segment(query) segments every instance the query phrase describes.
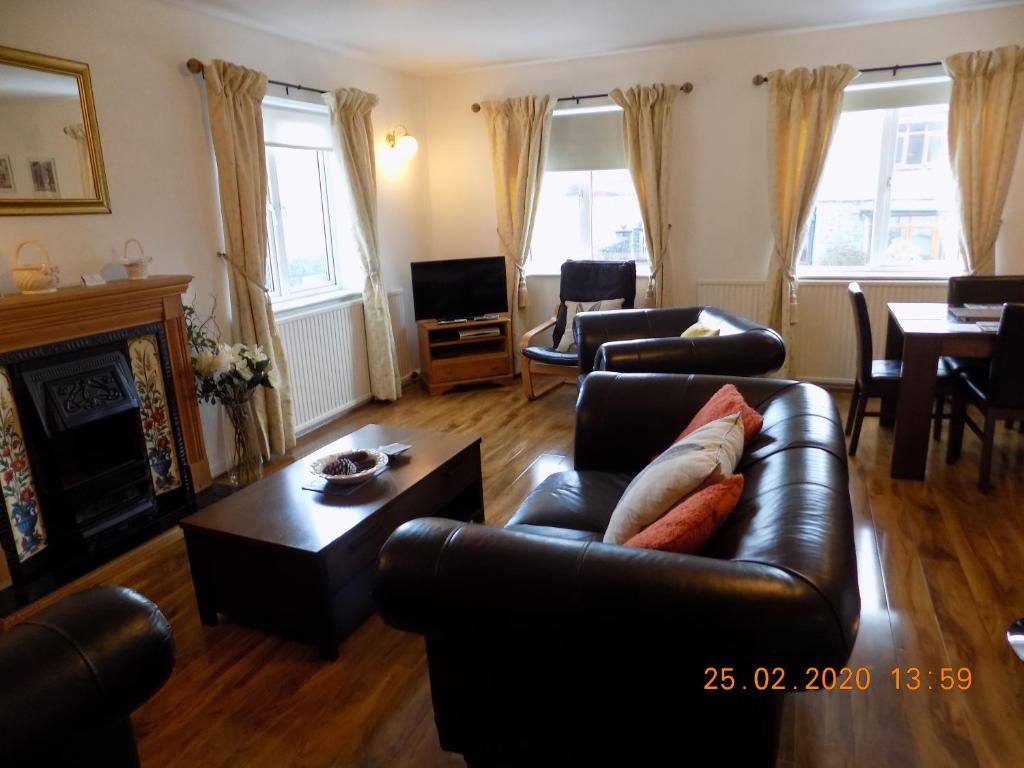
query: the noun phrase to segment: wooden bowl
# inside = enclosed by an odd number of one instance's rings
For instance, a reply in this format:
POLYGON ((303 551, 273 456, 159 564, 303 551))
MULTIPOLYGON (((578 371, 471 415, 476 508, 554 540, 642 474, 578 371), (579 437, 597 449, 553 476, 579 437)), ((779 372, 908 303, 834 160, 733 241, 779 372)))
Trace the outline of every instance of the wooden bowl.
POLYGON ((314 475, 322 478, 330 483, 338 485, 351 485, 360 483, 375 476, 384 470, 388 464, 388 455, 376 449, 358 449, 329 454, 313 462, 310 466, 310 470, 314 475), (365 457, 360 463, 369 465, 366 469, 352 474, 336 475, 328 474, 325 470, 329 465, 341 458, 347 458, 355 460, 365 457))

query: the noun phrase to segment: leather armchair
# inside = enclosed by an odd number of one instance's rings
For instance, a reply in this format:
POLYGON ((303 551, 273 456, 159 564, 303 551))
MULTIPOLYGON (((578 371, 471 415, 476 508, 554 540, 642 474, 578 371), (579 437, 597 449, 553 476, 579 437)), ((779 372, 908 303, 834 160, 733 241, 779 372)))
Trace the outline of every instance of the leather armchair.
POLYGON ((0 635, 0 741, 4 766, 139 766, 130 713, 152 696, 167 680, 174 665, 174 644, 171 628, 157 606, 131 590, 115 587, 101 587, 70 595, 0 635))
POLYGON ((754 668, 783 669, 787 690, 805 683, 807 667, 842 667, 851 652, 859 621, 859 598, 844 439, 840 420, 828 393, 812 385, 779 380, 702 376, 595 373, 585 378, 577 408, 574 471, 554 474, 538 486, 503 529, 436 519, 417 519, 398 528, 381 551, 376 588, 377 604, 386 623, 425 636, 436 721, 443 749, 463 753, 470 765, 663 765, 670 759, 697 765, 711 758, 722 764, 772 765, 783 692, 752 691, 754 668), (671 441, 713 393, 729 381, 765 416, 764 429, 747 447, 738 470, 747 482, 739 505, 700 557, 601 544, 611 512, 632 477, 671 441), (729 668, 737 682, 733 691, 707 691, 708 668, 729 668))
POLYGON ((587 313, 577 316, 574 330, 579 348, 579 376, 585 376, 593 370, 642 373, 690 373, 747 376, 759 376, 778 370, 785 363, 786 351, 782 337, 772 329, 749 320, 713 307, 687 307, 587 313), (698 321, 721 332, 717 337, 681 338, 679 334, 698 321))

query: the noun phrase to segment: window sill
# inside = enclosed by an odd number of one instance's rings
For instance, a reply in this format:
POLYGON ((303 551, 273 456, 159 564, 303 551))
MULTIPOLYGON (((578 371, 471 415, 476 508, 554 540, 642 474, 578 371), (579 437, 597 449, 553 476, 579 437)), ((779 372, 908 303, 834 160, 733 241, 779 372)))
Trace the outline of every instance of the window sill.
MULTIPOLYGON (((536 277, 560 277, 560 271, 541 270, 543 271, 536 271, 527 273, 527 278, 536 277)), ((649 269, 645 268, 643 269, 638 269, 636 273, 637 278, 650 278, 650 273, 649 269)))
POLYGON ((361 300, 362 295, 360 291, 350 290, 337 290, 333 291, 298 297, 272 299, 271 304, 276 317, 280 319, 286 319, 291 316, 328 305, 341 304, 361 300))
POLYGON ((890 272, 874 271, 868 272, 846 271, 827 272, 823 271, 799 272, 796 277, 801 283, 849 282, 854 281, 869 283, 899 282, 938 283, 945 284, 951 277, 960 276, 964 272, 952 272, 944 274, 909 272, 890 272))

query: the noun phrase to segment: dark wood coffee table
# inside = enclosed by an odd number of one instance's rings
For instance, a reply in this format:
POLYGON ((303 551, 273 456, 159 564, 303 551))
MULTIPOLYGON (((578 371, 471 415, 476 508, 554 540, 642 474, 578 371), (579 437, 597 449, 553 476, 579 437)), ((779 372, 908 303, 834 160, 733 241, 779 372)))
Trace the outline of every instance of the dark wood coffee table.
POLYGON ((243 622, 317 644, 324 658, 337 659, 339 642, 373 612, 372 585, 377 555, 389 535, 401 524, 417 517, 436 516, 483 522, 483 501, 479 438, 371 424, 331 444, 317 452, 181 521, 201 620, 208 625, 216 624, 220 612, 243 622), (373 448, 397 441, 413 446, 379 476, 344 495, 306 491, 309 462, 324 454, 352 448, 373 448))

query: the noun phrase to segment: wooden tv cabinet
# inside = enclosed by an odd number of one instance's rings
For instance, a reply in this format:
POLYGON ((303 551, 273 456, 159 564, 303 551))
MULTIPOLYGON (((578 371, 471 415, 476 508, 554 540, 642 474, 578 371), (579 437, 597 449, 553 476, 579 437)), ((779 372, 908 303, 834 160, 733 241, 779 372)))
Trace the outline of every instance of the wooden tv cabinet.
POLYGON ((432 395, 446 392, 458 385, 487 382, 510 384, 513 378, 511 335, 511 319, 507 313, 501 313, 496 319, 441 323, 434 320, 418 321, 422 387, 432 395), (496 335, 460 339, 460 332, 496 328, 496 335))

